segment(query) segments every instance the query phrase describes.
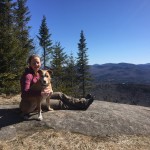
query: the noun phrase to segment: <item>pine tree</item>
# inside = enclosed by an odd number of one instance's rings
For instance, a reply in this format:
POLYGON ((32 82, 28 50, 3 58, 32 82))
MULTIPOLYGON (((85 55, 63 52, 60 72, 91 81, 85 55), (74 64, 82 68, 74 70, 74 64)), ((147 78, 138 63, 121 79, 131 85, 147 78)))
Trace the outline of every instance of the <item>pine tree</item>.
POLYGON ((79 96, 77 94, 77 75, 76 66, 76 62, 74 58, 72 52, 69 57, 68 55, 67 65, 65 69, 65 78, 66 92, 67 94, 75 97, 79 96))
POLYGON ((22 64, 22 66, 18 65, 19 69, 23 69, 25 67, 26 63, 26 59, 28 56, 31 50, 34 48, 33 43, 33 38, 32 40, 29 36, 29 31, 31 27, 28 24, 28 23, 30 20, 31 16, 29 14, 29 10, 27 6, 26 5, 27 0, 17 0, 14 10, 14 19, 15 23, 14 24, 14 28, 16 32, 16 35, 20 42, 20 43, 19 47, 20 51, 18 54, 18 58, 22 57, 21 58, 19 62, 18 60, 18 64, 22 64))
POLYGON ((79 43, 78 44, 78 50, 77 65, 78 81, 80 91, 82 95, 82 97, 84 97, 86 93, 86 87, 87 87, 90 76, 89 73, 88 59, 87 50, 88 50, 86 46, 86 41, 83 30, 81 30, 79 43))
POLYGON ((16 79, 16 74, 14 66, 16 48, 19 42, 19 41, 15 36, 14 37, 15 33, 13 29, 13 8, 14 2, 13 4, 12 0, 0 0, 0 65, 1 63, 0 68, 0 94, 1 92, 6 93, 14 89, 17 91, 17 89, 13 87, 16 85, 16 82, 14 82, 14 79, 16 79))
POLYGON ((1 64, 0 70, 6 72, 22 72, 22 71, 26 64, 26 59, 28 55, 29 51, 32 47, 31 41, 29 38, 29 33, 27 24, 30 18, 25 15, 29 13, 27 8, 25 6, 25 1, 21 0, 18 0, 18 1, 14 3, 10 1, 6 0, 4 1, 5 0, 1 1, 0 2, 0 7, 1 5, 0 14, 0 23, 0 45, 1 50, 0 53, 0 59, 2 66, 1 64), (20 3, 22 3, 22 6, 20 6, 20 3))
POLYGON ((0 25, 1 27, 10 28, 12 25, 13 18, 12 17, 12 9, 13 5, 12 0, 0 0, 0 25))
POLYGON ((52 40, 49 38, 51 38, 51 34, 49 34, 49 30, 47 26, 46 19, 46 18, 44 15, 42 21, 39 31, 39 36, 37 36, 39 40, 40 44, 40 45, 43 49, 43 54, 44 68, 46 67, 46 64, 49 58, 49 56, 52 52, 52 40))
POLYGON ((12 27, 13 21, 13 17, 12 13, 13 9, 13 2, 12 4, 11 0, 7 1, 9 0, 0 0, 0 65, 1 63, 0 68, 0 72, 3 73, 9 71, 10 71, 11 66, 10 62, 11 58, 10 59, 11 53, 12 51, 13 53, 13 47, 12 42, 14 38, 13 37, 14 32, 13 31, 13 25, 12 27))
POLYGON ((61 45, 60 42, 59 42, 55 43, 55 44, 53 48, 52 59, 50 63, 51 65, 51 67, 54 71, 53 77, 54 81, 53 85, 54 89, 64 91, 64 77, 65 75, 64 68, 66 65, 67 56, 65 52, 63 52, 64 50, 61 45))
MULTIPOLYGON (((23 59, 25 54, 26 54, 24 50, 22 50, 22 42, 20 37, 19 36, 21 32, 20 32, 19 28, 16 27, 17 23, 16 16, 17 9, 16 11, 17 5, 19 3, 12 1, 14 0, 0 0, 0 65, 0 73, 1 71, 0 78, 0 92, 17 92, 17 90, 20 90, 19 81, 20 77, 20 73, 22 73, 22 69, 25 65, 25 59, 23 59)), ((25 46, 27 47, 25 48, 29 50, 29 47, 25 46)), ((23 19, 22 22, 24 22, 23 19)), ((28 39, 28 37, 25 38, 28 39)))

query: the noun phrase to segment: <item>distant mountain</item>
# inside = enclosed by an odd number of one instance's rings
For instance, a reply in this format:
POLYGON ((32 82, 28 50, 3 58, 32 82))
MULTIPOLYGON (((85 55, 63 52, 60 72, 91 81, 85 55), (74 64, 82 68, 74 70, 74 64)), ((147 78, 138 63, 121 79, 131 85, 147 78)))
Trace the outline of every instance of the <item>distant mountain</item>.
POLYGON ((144 64, 134 65, 136 64, 122 63, 115 64, 113 63, 106 63, 108 64, 106 64, 98 65, 100 64, 90 65, 90 71, 94 80, 94 82, 98 84, 99 83, 127 83, 144 84, 150 84, 150 63, 144 64))

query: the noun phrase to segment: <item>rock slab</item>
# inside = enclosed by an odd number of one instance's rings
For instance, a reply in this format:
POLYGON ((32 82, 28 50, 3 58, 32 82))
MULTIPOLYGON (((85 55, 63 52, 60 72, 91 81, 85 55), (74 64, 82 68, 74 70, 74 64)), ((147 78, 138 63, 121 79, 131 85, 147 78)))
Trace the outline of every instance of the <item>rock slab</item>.
POLYGON ((146 107, 130 105, 113 103, 100 101, 95 100, 93 104, 89 107, 89 109, 85 111, 65 110, 45 111, 43 113, 43 121, 37 121, 37 114, 35 113, 32 114, 28 121, 24 121, 19 115, 19 110, 17 105, 0 105, 0 140, 4 140, 13 138, 17 135, 19 131, 31 130, 37 127, 47 128, 51 128, 57 130, 62 130, 79 133, 84 135, 104 137, 106 136, 129 135, 150 135, 150 108, 146 107))

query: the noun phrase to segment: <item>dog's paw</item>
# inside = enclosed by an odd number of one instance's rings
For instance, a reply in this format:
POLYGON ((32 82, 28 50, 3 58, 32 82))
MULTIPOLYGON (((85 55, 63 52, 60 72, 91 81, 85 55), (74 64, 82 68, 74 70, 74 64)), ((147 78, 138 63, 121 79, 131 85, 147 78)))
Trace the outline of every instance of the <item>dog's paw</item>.
POLYGON ((40 115, 38 118, 39 121, 42 121, 43 119, 42 115, 41 117, 40 115))
POLYGON ((53 93, 53 91, 49 93, 49 98, 53 93))
POLYGON ((53 111, 55 109, 53 109, 49 107, 48 106, 48 111, 53 111))

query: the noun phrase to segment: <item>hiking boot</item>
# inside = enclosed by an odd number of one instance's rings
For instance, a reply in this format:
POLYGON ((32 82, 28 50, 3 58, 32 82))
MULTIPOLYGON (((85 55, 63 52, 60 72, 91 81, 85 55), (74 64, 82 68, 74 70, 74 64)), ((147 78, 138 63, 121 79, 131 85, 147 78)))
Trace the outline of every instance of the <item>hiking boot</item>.
POLYGON ((87 109, 93 102, 95 98, 95 97, 90 94, 89 93, 86 97, 86 103, 85 104, 86 108, 84 109, 87 109), (87 98, 88 98, 88 99, 87 100, 87 98))
POLYGON ((87 94, 85 98, 85 99, 89 99, 93 97, 92 96, 91 94, 87 94))

